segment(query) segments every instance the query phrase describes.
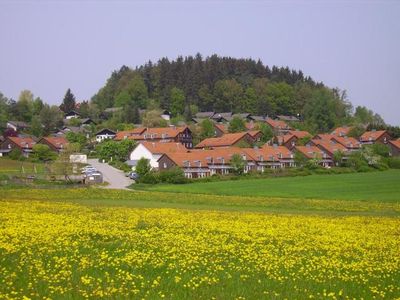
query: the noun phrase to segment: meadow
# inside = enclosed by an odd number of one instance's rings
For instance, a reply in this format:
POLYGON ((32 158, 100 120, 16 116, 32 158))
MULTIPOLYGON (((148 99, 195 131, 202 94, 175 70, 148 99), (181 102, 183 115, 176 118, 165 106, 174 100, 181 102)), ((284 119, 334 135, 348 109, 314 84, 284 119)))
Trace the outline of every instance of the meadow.
POLYGON ((362 173, 356 173, 332 175, 317 175, 293 177, 286 177, 259 179, 247 179, 231 181, 222 181, 193 183, 182 185, 148 185, 142 186, 139 188, 151 191, 170 192, 178 192, 204 194, 225 195, 277 197, 288 198, 323 199, 354 200, 373 200, 380 201, 395 202, 399 200, 400 190, 400 170, 387 170, 389 171, 362 173))
POLYGON ((147 191, 113 190, 91 188, 35 189, 6 187, 0 187, 0 288, 0 299, 83 299, 87 298, 124 299, 359 299, 395 299, 400 297, 400 201, 394 201, 400 195, 394 190, 389 200, 365 199, 356 200, 290 198, 257 196, 217 195, 147 191))

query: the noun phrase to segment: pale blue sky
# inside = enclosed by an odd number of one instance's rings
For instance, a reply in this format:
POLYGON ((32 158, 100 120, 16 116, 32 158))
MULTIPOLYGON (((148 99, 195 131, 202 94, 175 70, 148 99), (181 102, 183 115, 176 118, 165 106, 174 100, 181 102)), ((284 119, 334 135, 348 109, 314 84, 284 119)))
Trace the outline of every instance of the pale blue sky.
POLYGON ((113 70, 118 69, 124 64, 132 67, 142 64, 150 59, 154 61, 164 56, 174 59, 179 55, 195 55, 198 51, 205 56, 213 54, 260 59, 268 65, 288 66, 297 69, 330 86, 347 90, 350 99, 354 105, 365 105, 382 115, 386 121, 394 125, 400 125, 400 1, 231 1, 148 1, 144 2, 126 1, 4 1, 0 2, 0 91, 7 96, 17 98, 21 89, 28 89, 49 103, 60 103, 67 89, 71 88, 78 100, 90 99, 103 85, 113 70))

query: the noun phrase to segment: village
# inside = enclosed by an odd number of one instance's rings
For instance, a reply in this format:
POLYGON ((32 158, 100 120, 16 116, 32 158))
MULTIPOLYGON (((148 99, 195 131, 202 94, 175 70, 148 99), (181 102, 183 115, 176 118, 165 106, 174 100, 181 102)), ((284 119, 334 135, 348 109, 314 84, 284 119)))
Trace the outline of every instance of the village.
MULTIPOLYGON (((85 135, 89 142, 96 144, 111 140, 118 142, 125 140, 134 141, 135 147, 129 154, 125 162, 134 173, 137 164, 140 159, 147 159, 153 170, 164 171, 174 168, 180 168, 186 178, 190 179, 207 177, 216 174, 223 175, 230 174, 234 168, 233 158, 242 160, 243 168, 243 173, 257 172, 262 173, 269 169, 293 168, 298 166, 299 157, 304 161, 311 161, 315 164, 325 168, 336 166, 340 163, 346 161, 350 154, 361 149, 366 145, 381 144, 389 147, 391 156, 400 156, 400 139, 392 139, 386 130, 374 130, 366 131, 357 137, 350 137, 349 133, 352 127, 346 126, 339 127, 328 133, 312 134, 306 131, 297 130, 288 125, 302 121, 294 116, 276 116, 276 118, 254 116, 248 113, 235 114, 231 113, 200 112, 195 115, 190 125, 183 124, 164 127, 150 128, 139 125, 131 130, 114 131, 106 128, 99 130, 95 134, 90 134, 89 126, 96 123, 89 118, 82 119, 77 111, 71 111, 65 114, 64 126, 49 136, 38 138, 24 134, 25 130, 29 129, 29 125, 23 122, 15 121, 7 121, 7 129, 13 133, 2 139, 0 146, 0 156, 6 157, 13 151, 19 151, 23 157, 28 158, 34 153, 34 146, 40 144, 45 145, 52 151, 58 155, 68 147, 69 142, 66 136, 68 132, 79 132, 85 135), (206 138, 195 144, 193 140, 193 129, 199 127, 206 119, 213 124, 214 136, 206 138), (240 121, 245 125, 245 130, 238 132, 229 132, 229 125, 232 120, 240 121), (265 140, 261 127, 267 125, 273 134, 272 138, 265 140), (80 126, 68 126, 72 119, 80 126)), ((79 153, 72 153, 70 162, 76 162, 87 163, 86 156, 79 153)), ((167 121, 171 120, 169 111, 163 111, 161 117, 167 121)))

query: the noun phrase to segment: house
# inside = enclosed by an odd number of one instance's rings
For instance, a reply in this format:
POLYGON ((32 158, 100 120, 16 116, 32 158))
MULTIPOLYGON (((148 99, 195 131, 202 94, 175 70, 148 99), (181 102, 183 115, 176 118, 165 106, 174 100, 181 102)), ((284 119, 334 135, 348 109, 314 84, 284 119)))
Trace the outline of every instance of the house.
POLYGON ((120 131, 116 133, 114 140, 118 141, 129 138, 129 137, 134 136, 139 136, 143 134, 147 129, 148 128, 143 127, 139 127, 130 130, 120 131))
POLYGON ((313 139, 311 140, 325 140, 330 141, 332 138, 337 137, 335 135, 331 134, 317 134, 311 138, 313 139))
POLYGON ((163 154, 168 153, 182 152, 186 152, 189 150, 185 146, 178 142, 157 142, 141 141, 137 146, 131 153, 129 156, 129 162, 128 164, 132 166, 136 166, 137 161, 143 158, 148 159, 152 168, 158 168, 158 160, 163 154))
POLYGON ((227 122, 231 121, 233 117, 233 113, 231 112, 223 112, 221 113, 215 113, 210 119, 214 120, 216 122, 220 123, 227 122))
POLYGON ((80 114, 74 110, 72 110, 67 113, 65 113, 65 119, 67 120, 75 118, 80 118, 80 114))
POLYGON ((33 151, 33 146, 37 143, 30 137, 8 137, 1 143, 0 148, 0 155, 3 156, 8 155, 11 151, 15 149, 20 150, 23 156, 28 157, 33 151))
POLYGON ((278 137, 278 141, 279 145, 282 145, 286 147, 291 150, 297 145, 297 141, 300 139, 303 139, 307 137, 311 137, 311 135, 309 132, 305 131, 296 130, 294 131, 287 131, 289 132, 285 135, 278 137))
POLYGON ((400 139, 396 139, 398 140, 390 140, 388 144, 389 148, 390 146, 391 151, 391 155, 394 156, 400 156, 400 139))
POLYGON ((242 148, 246 153, 255 160, 256 164, 256 170, 260 172, 264 172, 265 170, 270 168, 274 169, 278 168, 293 167, 295 166, 294 157, 293 153, 284 146, 264 146, 260 148, 242 148))
POLYGON ((361 144, 360 143, 357 139, 350 137, 339 136, 335 136, 331 138, 331 140, 341 144, 346 147, 349 151, 355 151, 360 149, 361 148, 361 144))
POLYGON ((232 119, 236 117, 237 117, 247 122, 254 121, 254 119, 250 113, 237 113, 232 115, 232 119))
POLYGON ((161 116, 160 114, 161 118, 167 121, 169 121, 171 118, 171 114, 168 110, 164 110, 161 114, 161 116))
POLYGON ((316 139, 318 140, 311 140, 309 143, 312 145, 316 146, 321 149, 321 150, 332 158, 334 157, 334 153, 341 151, 344 154, 348 154, 348 149, 344 146, 341 144, 331 140, 320 140, 316 139))
POLYGON ((233 133, 225 134, 223 136, 214 138, 209 138, 205 139, 195 146, 196 149, 214 148, 221 147, 230 147, 242 145, 251 145, 255 142, 254 141, 251 135, 250 135, 246 132, 241 132, 237 133, 233 133))
POLYGON ((81 122, 80 126, 81 124, 81 126, 86 125, 96 125, 96 121, 95 123, 91 118, 85 118, 80 120, 81 122))
POLYGON ((63 126, 63 127, 55 132, 55 135, 60 136, 66 135, 66 134, 70 132, 78 134, 82 134, 86 136, 86 138, 89 138, 90 133, 85 127, 69 126, 63 126))
POLYGON ((353 127, 343 126, 344 127, 339 127, 335 129, 331 132, 331 134, 336 136, 343 137, 348 136, 348 135, 350 131, 353 127))
POLYGON ((98 142, 102 142, 103 140, 110 139, 114 139, 117 133, 109 129, 106 128, 99 131, 95 134, 96 140, 98 142))
POLYGON ((274 120, 270 118, 266 118, 268 119, 265 119, 265 123, 270 126, 275 135, 283 135, 288 133, 291 129, 289 125, 283 121, 279 120, 274 120))
POLYGON ((44 144, 48 146, 49 146, 50 149, 58 153, 62 152, 66 147, 69 143, 67 139, 63 137, 54 137, 48 136, 50 137, 45 137, 41 138, 38 142, 38 144, 44 144))
POLYGON ((331 156, 330 156, 325 152, 321 149, 319 147, 310 145, 305 145, 307 146, 295 146, 293 150, 302 155, 307 159, 317 159, 319 162, 319 164, 325 167, 328 167, 333 165, 333 161, 331 156))
POLYGON ((8 121, 6 125, 6 127, 12 129, 16 132, 23 131, 29 129, 30 127, 31 126, 26 123, 21 121, 8 121))
POLYGON ((219 137, 223 136, 223 135, 228 133, 228 127, 224 124, 219 123, 215 123, 214 125, 215 133, 215 137, 219 137))
POLYGON ((186 178, 198 178, 210 176, 216 174, 227 174, 231 172, 232 168, 230 164, 233 155, 236 154, 241 155, 245 162, 244 173, 256 167, 254 159, 247 154, 242 148, 232 147, 226 148, 219 148, 201 151, 196 151, 168 153, 163 154, 158 161, 160 171, 176 167, 182 168, 186 178))
POLYGON ((115 140, 129 139, 137 141, 142 141, 165 142, 177 142, 182 143, 185 147, 189 148, 193 148, 192 134, 191 130, 185 126, 179 127, 173 126, 162 128, 137 128, 130 130, 121 132, 117 132, 115 140))
POLYGON ((263 135, 263 133, 259 130, 250 130, 246 132, 253 138, 254 143, 259 142, 260 142, 263 135))
POLYGON ((360 139, 360 143, 364 145, 379 143, 383 144, 387 144, 390 139, 391 141, 391 138, 387 131, 385 130, 381 130, 377 131, 375 130, 371 130, 373 131, 368 131, 361 135, 360 139))

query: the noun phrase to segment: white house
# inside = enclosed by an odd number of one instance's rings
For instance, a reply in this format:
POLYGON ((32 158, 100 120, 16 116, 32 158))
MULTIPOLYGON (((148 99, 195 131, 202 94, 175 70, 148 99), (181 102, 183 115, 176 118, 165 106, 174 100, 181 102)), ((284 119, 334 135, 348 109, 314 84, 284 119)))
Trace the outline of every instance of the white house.
POLYGON ((65 114, 65 119, 68 120, 75 118, 79 118, 80 116, 81 115, 77 112, 73 110, 69 111, 69 112, 65 114))
POLYGON ((161 118, 167 121, 169 121, 171 117, 171 115, 169 111, 168 110, 164 110, 160 116, 161 116, 161 118))
POLYGON ((23 131, 24 130, 29 129, 30 126, 26 123, 21 121, 8 121, 6 125, 6 127, 12 129, 17 132, 21 130, 23 131))
POLYGON ((109 129, 103 129, 101 130, 95 134, 97 143, 98 142, 101 142, 106 139, 112 139, 116 136, 116 132, 113 131, 109 129))
POLYGON ((180 143, 168 142, 142 142, 131 152, 130 157, 129 165, 134 166, 136 165, 136 162, 142 158, 148 159, 152 168, 158 168, 158 159, 165 153, 187 152, 189 150, 185 146, 180 143))

